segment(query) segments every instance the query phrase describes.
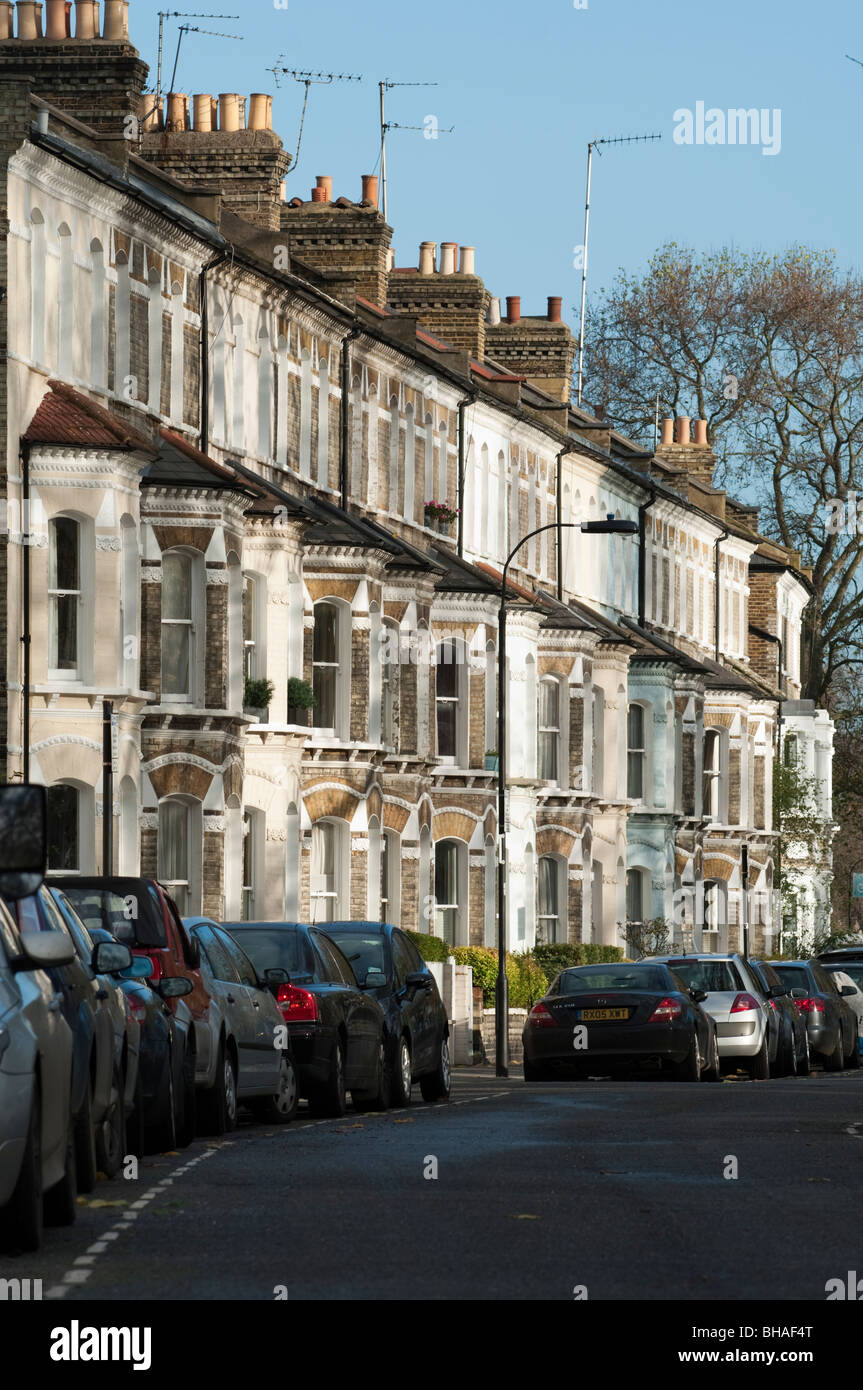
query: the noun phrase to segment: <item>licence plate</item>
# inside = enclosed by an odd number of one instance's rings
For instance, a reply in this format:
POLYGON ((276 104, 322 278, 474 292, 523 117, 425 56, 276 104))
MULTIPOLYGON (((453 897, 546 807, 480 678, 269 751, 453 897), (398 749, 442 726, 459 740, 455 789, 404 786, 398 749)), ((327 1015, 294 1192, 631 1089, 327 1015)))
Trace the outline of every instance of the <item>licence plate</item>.
POLYGON ((580 1020, 585 1022, 598 1021, 612 1021, 627 1020, 629 1016, 629 1008, 615 1008, 605 1009, 597 1008, 595 1009, 581 1009, 577 1011, 577 1015, 580 1020))

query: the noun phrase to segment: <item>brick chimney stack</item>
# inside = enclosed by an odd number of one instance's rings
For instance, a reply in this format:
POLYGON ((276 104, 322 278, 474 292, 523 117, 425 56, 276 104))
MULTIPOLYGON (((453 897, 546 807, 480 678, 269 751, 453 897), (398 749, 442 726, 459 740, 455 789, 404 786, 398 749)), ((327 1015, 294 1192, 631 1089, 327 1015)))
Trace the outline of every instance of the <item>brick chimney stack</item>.
POLYGON ((360 201, 353 201, 346 197, 333 198, 333 179, 321 174, 307 202, 297 196, 281 206, 281 229, 286 235, 292 261, 307 265, 323 278, 330 293, 352 307, 358 295, 381 308, 386 305, 391 253, 392 230, 379 210, 377 177, 362 175, 360 201))
MULTIPOLYGON (((194 94, 191 104, 184 93, 167 94, 165 113, 156 112, 145 121, 140 151, 143 157, 181 181, 221 196, 223 207, 254 225, 276 231, 280 226, 282 182, 291 161, 279 138, 272 130, 272 96, 260 93, 251 94, 246 120, 246 97, 236 93, 222 93, 217 101, 209 94, 194 94)), ((144 96, 141 114, 146 117, 153 104, 152 98, 144 96)))
POLYGON ((36 0, 19 0, 16 5, 0 0, 0 80, 26 80, 32 93, 74 116, 100 133, 120 139, 127 133, 127 117, 137 114, 149 70, 128 38, 128 0, 105 0, 102 28, 97 0, 75 0, 73 32, 71 5, 65 0, 48 0, 44 6, 36 0))
POLYGON ((700 481, 712 484, 716 457, 707 439, 707 421, 698 419, 691 421, 689 417, 680 416, 676 420, 669 418, 662 421, 660 444, 656 451, 656 458, 674 469, 679 470, 700 481))
POLYGON ((488 358, 514 374, 526 377, 530 383, 564 403, 568 403, 571 395, 571 375, 575 352, 575 341, 567 325, 562 321, 560 297, 548 297, 546 317, 529 317, 521 314, 521 297, 511 296, 507 298, 507 311, 505 319, 488 323, 486 330, 486 353, 488 358))
POLYGON ((475 247, 460 247, 454 242, 441 242, 438 269, 435 268, 436 242, 423 242, 420 248, 418 268, 396 268, 390 277, 388 306, 394 313, 413 317, 432 334, 479 360, 485 356, 487 319, 492 297, 475 271, 475 247))

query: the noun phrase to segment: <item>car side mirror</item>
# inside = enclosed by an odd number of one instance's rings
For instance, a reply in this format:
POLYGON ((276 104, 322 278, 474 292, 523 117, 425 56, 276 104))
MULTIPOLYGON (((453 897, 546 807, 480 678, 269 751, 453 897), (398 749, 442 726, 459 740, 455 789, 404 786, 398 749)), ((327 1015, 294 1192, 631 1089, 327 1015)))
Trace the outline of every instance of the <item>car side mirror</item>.
POLYGON ((260 987, 274 990, 280 985, 286 985, 290 984, 291 980, 290 974, 283 968, 268 968, 264 973, 260 987))
POLYGON ((118 974, 130 968, 134 962, 131 951, 127 945, 117 942, 99 942, 94 948, 91 960, 91 967, 94 973, 107 975, 118 974))
POLYGON ((690 996, 695 1003, 699 1004, 709 997, 706 991, 699 989, 694 989, 690 991, 690 996))
POLYGON ((62 932, 23 932, 20 939, 24 955, 9 962, 13 972, 67 965, 77 958, 73 942, 62 932))
POLYGON ((422 989, 427 990, 431 988, 432 978, 429 974, 423 971, 410 972, 405 978, 405 988, 416 990, 422 989))
POLYGON ((8 901, 17 901, 36 892, 44 879, 47 851, 47 805, 44 785, 3 785, 0 790, 0 892, 8 901))
POLYGON ((169 999, 181 997, 190 994, 194 987, 192 982, 186 977, 168 977, 157 982, 153 987, 163 999, 169 999))
POLYGON ((796 988, 791 989, 791 999, 806 999, 808 996, 806 989, 796 988))
POLYGON ((843 985, 840 990, 840 994, 844 997, 856 995, 857 991, 856 987, 852 985, 843 985))
POLYGON ((137 956, 133 958, 131 966, 122 972, 123 978, 138 980, 149 980, 155 972, 155 967, 153 961, 148 957, 141 957, 137 956))

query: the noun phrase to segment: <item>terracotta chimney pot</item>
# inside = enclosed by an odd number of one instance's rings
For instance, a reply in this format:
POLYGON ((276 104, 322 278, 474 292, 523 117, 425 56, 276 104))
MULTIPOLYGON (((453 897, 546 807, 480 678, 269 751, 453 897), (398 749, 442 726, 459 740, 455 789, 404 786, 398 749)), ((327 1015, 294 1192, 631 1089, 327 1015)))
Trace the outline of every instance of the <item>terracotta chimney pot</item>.
POLYGON ((166 128, 170 131, 185 131, 188 127, 188 95, 181 93, 169 93, 167 97, 167 117, 166 128))
POLYGON ((311 201, 314 203, 323 204, 329 201, 326 197, 326 190, 321 187, 316 187, 311 190, 311 201))
POLYGON ((8 39, 14 37, 14 23, 13 19, 14 7, 10 0, 0 0, 0 40, 8 39))
POLYGON ((333 191, 333 180, 332 176, 316 176, 316 183, 318 188, 324 191, 324 198, 320 200, 331 204, 333 191))
POLYGON ((76 0, 75 9, 75 38, 79 40, 83 39, 88 40, 97 39, 99 35, 98 10, 94 0, 76 0))
POLYGON ((690 417, 684 417, 682 416, 677 418, 677 439, 676 441, 678 445, 686 445, 690 444, 690 417))
POLYGON ((475 248, 471 246, 464 246, 461 248, 460 265, 460 274, 474 276, 475 274, 475 248))
POLYGON ((233 93, 223 93, 219 95, 220 113, 220 131, 235 131, 241 128, 240 124, 239 109, 242 100, 239 94, 233 93))
POLYGON ((674 422, 673 418, 667 418, 662 421, 660 442, 662 447, 666 447, 672 445, 674 440, 674 422))
POLYGON ((437 243, 428 241, 421 243, 420 250, 419 270, 422 275, 432 275, 435 271, 435 260, 437 248, 437 243))
POLYGON ((22 40, 31 40, 41 37, 41 5, 34 0, 18 0, 17 7, 17 37, 22 40))
POLYGON ((520 310, 520 296, 507 296, 507 322, 510 324, 517 324, 520 320, 521 315, 520 310))
POLYGON ((362 175, 362 201, 371 203, 376 209, 378 206, 378 177, 374 175, 362 175))
POLYGON ((452 275, 455 271, 455 256, 457 248, 457 243, 441 243, 440 254, 440 262, 439 273, 442 275, 452 275))
POLYGON ((699 447, 708 447, 707 430, 707 421, 699 418, 695 423, 694 444, 699 447))
POLYGON ((550 322, 559 323, 562 321, 562 297, 553 297, 549 296, 547 301, 548 307, 547 317, 550 322))
POLYGON ((48 39, 63 40, 66 36, 65 0, 47 0, 46 26, 45 35, 48 39))
POLYGON ((193 99, 194 125, 195 131, 212 131, 212 99, 210 94, 194 94, 193 99))
POLYGON ((250 96, 249 128, 257 130, 272 130, 272 97, 267 94, 255 93, 250 96))
POLYGON ((106 0, 104 18, 103 37, 110 40, 121 41, 128 41, 129 36, 128 23, 128 5, 127 0, 106 0))

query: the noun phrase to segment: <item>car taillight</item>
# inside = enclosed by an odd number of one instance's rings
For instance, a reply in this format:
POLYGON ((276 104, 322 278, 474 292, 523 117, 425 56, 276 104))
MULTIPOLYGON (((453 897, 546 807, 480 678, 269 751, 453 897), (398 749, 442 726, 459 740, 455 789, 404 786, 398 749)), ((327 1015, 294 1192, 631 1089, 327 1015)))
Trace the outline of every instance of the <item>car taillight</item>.
POLYGON ((299 988, 290 984, 280 984, 277 990, 276 1001, 286 1022, 317 1022, 319 1018, 318 1002, 316 996, 308 991, 299 988))
POLYGON ((679 1018, 682 1014, 683 1010, 680 1002, 671 998, 663 998, 656 1006, 647 1023, 660 1022, 667 1022, 679 1018))
POLYGON ((143 1001, 137 997, 126 996, 126 1001, 129 1014, 140 1024, 145 1024, 147 1016, 147 1008, 143 1001))
POLYGON ((825 1009, 823 1001, 817 998, 796 999, 797 1007, 801 1013, 824 1013, 825 1009))
POLYGON ((758 1002, 749 992, 743 992, 737 994, 730 1010, 731 1013, 746 1011, 757 1011, 760 1007, 758 1002))
POLYGON ((531 1008, 529 1017, 532 1023, 536 1026, 556 1026, 556 1020, 550 1011, 541 1000, 531 1008))

